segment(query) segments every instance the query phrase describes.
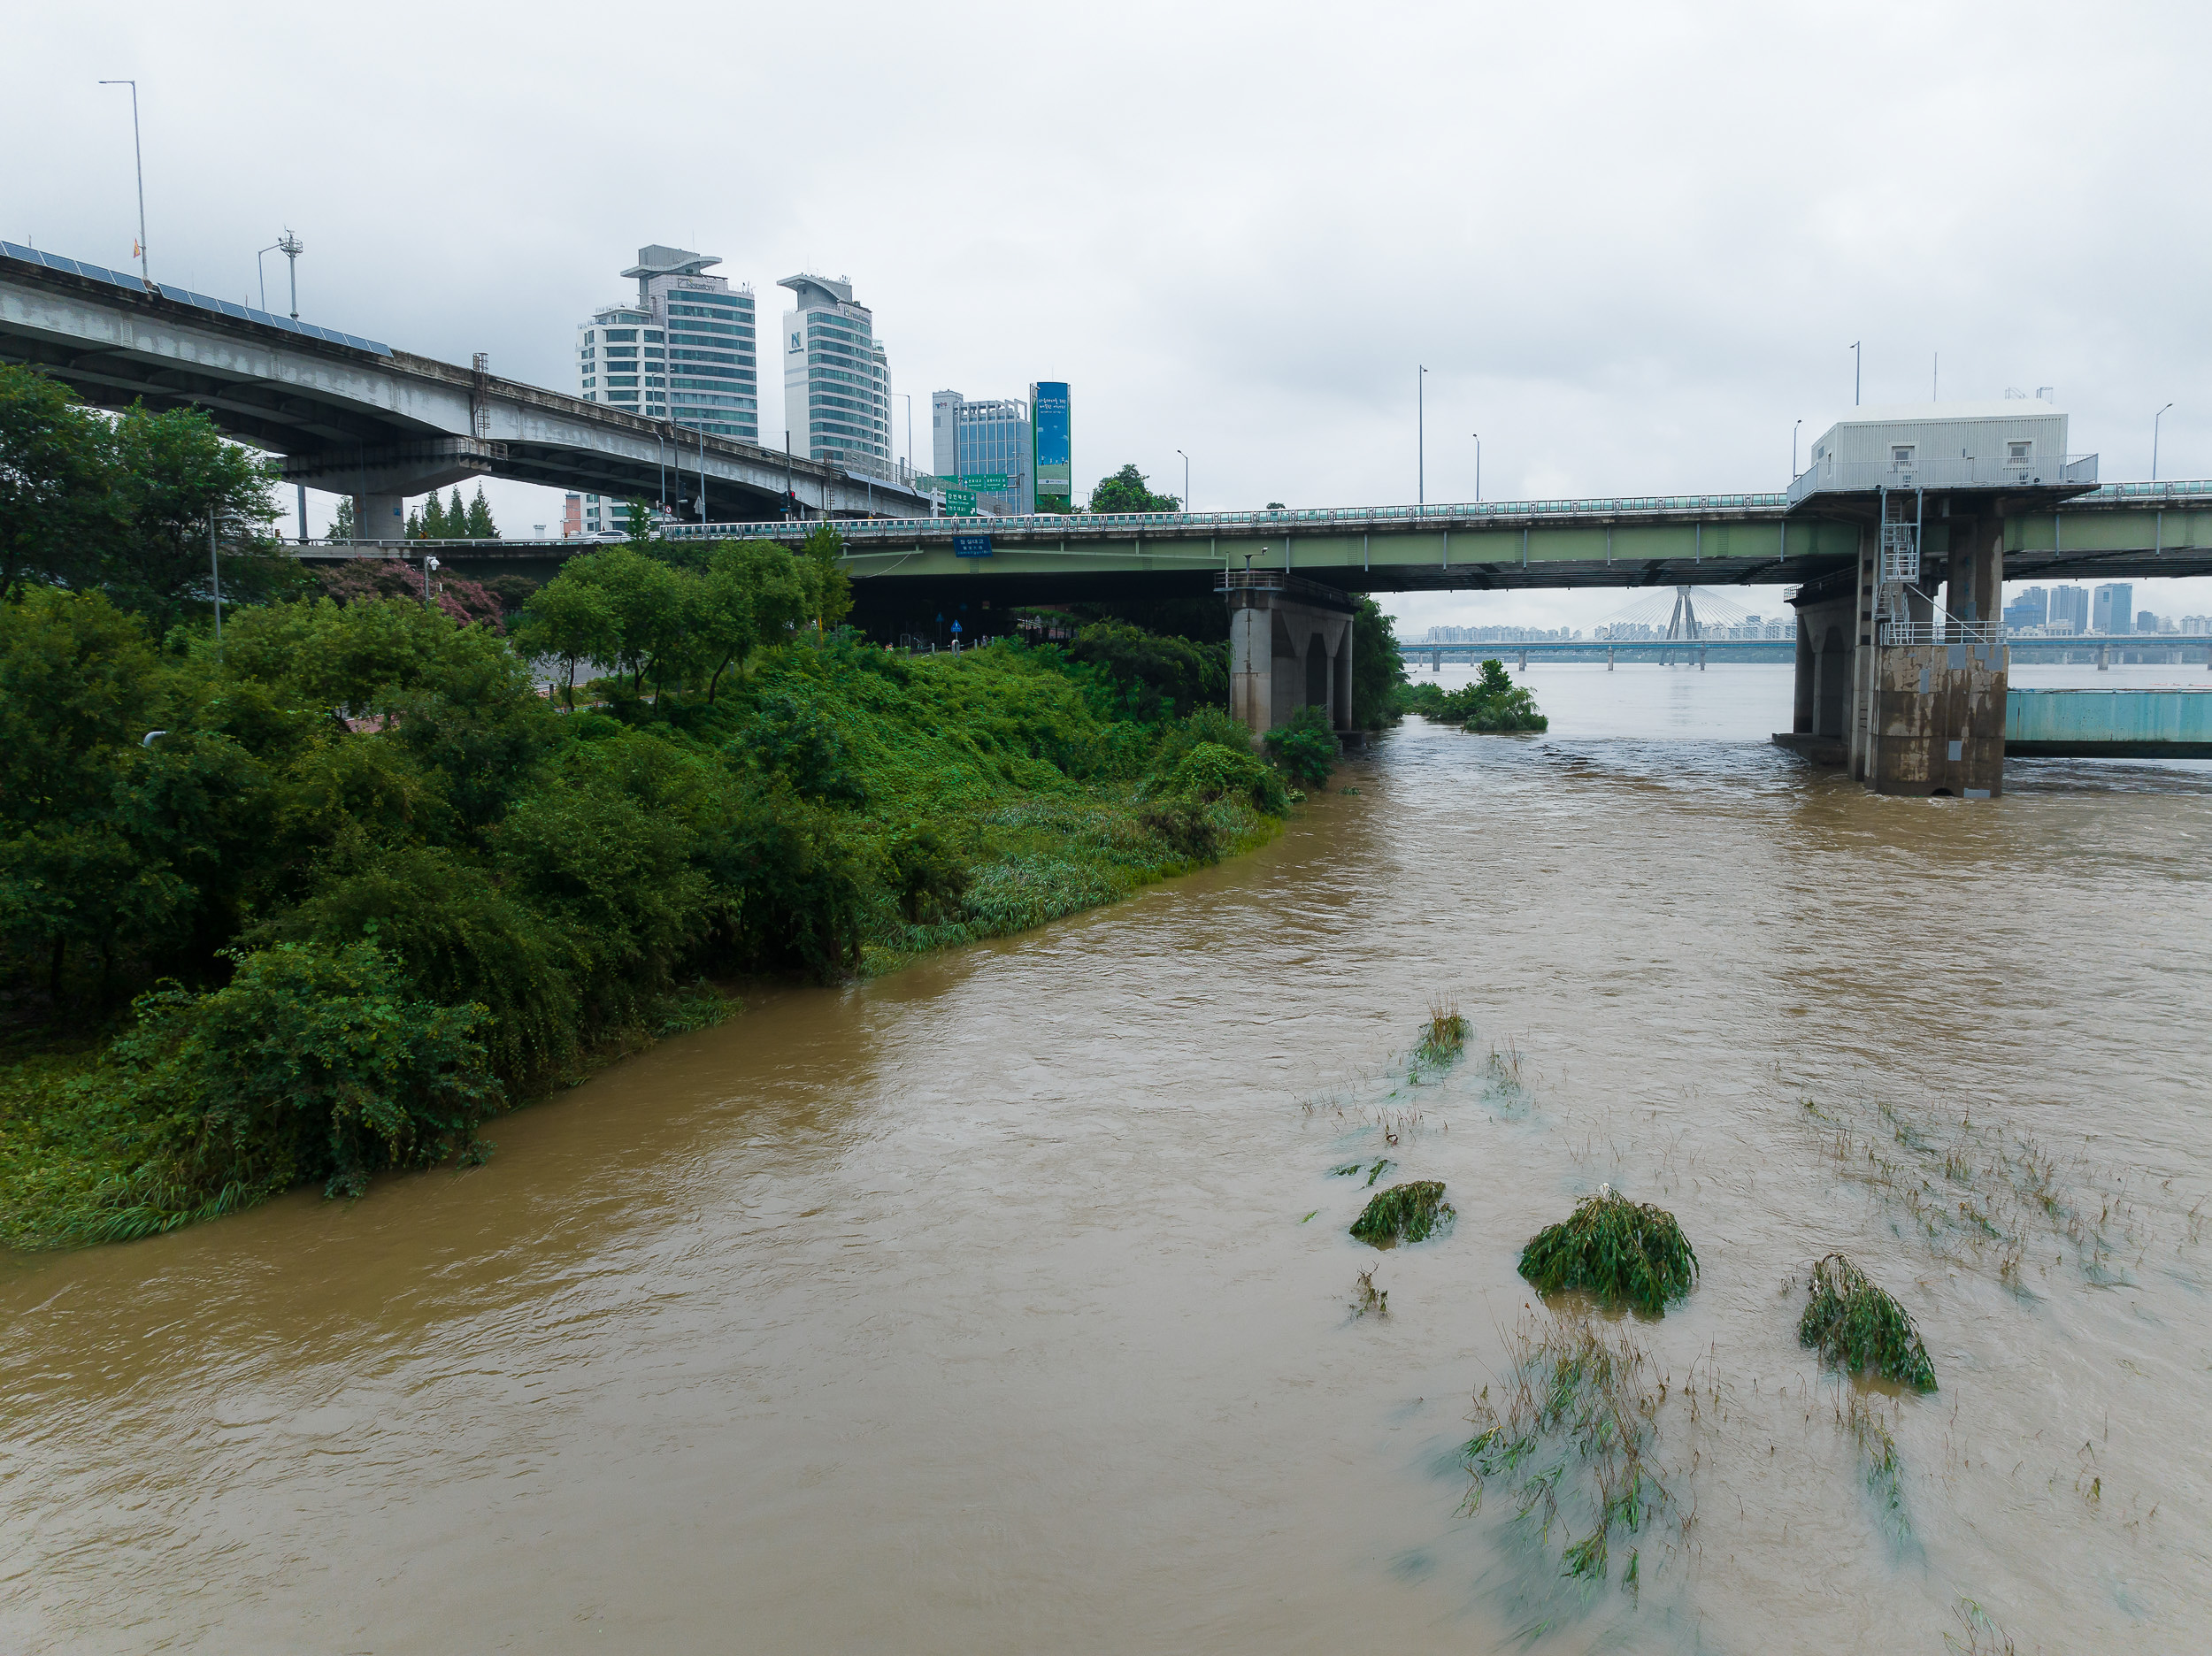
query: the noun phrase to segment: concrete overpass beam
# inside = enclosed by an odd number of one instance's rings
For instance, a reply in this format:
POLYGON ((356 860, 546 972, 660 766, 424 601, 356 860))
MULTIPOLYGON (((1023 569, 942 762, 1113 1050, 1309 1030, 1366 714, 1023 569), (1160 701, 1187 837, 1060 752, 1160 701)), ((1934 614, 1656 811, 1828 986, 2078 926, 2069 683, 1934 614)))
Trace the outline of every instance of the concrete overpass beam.
POLYGON ((357 538, 366 540, 403 540, 405 499, 492 473, 496 463, 495 445, 468 438, 442 438, 289 456, 282 464, 285 480, 354 497, 357 538))

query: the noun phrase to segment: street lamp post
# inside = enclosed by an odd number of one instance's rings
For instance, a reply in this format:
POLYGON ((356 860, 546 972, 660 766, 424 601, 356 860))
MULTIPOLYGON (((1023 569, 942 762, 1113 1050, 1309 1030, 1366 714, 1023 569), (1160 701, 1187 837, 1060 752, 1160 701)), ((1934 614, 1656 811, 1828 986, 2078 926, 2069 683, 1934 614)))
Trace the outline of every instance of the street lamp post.
POLYGON ((1861 375, 1862 352, 1862 341, 1855 341, 1850 348, 1855 353, 1855 406, 1860 405, 1862 379, 1861 375))
POLYGON ((1790 476, 1793 484, 1798 474, 1798 459, 1799 431, 1803 422, 1801 417, 1794 421, 1793 427, 1793 455, 1790 476))
POLYGON ((154 287, 150 280, 146 239, 146 223, 143 185, 142 157, 135 80, 102 80, 99 85, 124 84, 131 88, 134 130, 134 147, 141 228, 137 249, 142 265, 142 280, 150 290, 154 287))
POLYGON ((1479 505, 1482 500, 1480 472, 1480 441, 1479 432, 1472 433, 1475 446, 1475 501, 1479 505))
POLYGON ((1190 463, 1187 455, 1179 448, 1176 451, 1183 459, 1186 472, 1186 487, 1180 508, 1184 513, 1188 513, 1191 510, 1190 475, 1190 463))
POLYGON ((2154 446, 2150 480, 2156 482, 2158 475, 2159 427, 2164 412, 2170 410, 2175 404, 2171 401, 2154 416, 2154 446))

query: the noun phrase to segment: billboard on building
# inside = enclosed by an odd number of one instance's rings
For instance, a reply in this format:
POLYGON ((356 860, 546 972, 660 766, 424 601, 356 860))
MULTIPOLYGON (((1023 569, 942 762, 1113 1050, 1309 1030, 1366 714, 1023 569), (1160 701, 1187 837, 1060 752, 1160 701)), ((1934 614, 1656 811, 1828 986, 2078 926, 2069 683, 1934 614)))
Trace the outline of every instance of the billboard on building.
POLYGON ((1036 382, 1030 385, 1034 489, 1037 510, 1043 511, 1065 511, 1071 509, 1072 491, 1071 454, 1068 386, 1066 382, 1036 382))

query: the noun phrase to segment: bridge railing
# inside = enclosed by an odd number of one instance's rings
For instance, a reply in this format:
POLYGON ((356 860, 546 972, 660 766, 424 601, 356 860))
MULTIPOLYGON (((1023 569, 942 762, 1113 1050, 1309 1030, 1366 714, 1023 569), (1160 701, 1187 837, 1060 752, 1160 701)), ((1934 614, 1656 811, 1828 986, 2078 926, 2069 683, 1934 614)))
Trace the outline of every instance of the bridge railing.
MULTIPOLYGON (((839 520, 840 533, 854 539, 913 539, 918 531, 926 533, 999 533, 1039 536, 1118 537, 1133 533, 1193 533, 1233 531, 1240 535, 1379 528, 1399 531, 1432 524, 1440 528, 1490 523, 1516 527, 1532 518, 1606 514, 1694 518, 1724 512, 1779 512, 1788 502, 1778 492, 1696 495, 1659 495, 1210 512, 1083 513, 839 520)), ((669 532, 683 538, 772 538, 809 533, 813 524, 778 520, 682 525, 669 532)))

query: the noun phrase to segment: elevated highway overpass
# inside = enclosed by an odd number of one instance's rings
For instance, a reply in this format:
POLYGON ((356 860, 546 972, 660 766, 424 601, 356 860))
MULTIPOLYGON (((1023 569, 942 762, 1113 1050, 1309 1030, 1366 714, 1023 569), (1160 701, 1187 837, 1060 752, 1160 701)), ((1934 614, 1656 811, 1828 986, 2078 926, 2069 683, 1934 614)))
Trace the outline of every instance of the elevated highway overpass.
POLYGON ((814 517, 926 512, 929 502, 906 479, 874 477, 622 412, 603 404, 408 353, 367 338, 317 326, 164 284, 150 289, 137 277, 0 241, 0 362, 39 365, 99 407, 201 408, 230 436, 283 456, 286 479, 355 497, 362 532, 387 525, 397 537, 407 497, 485 475, 619 497, 681 498, 694 518, 782 515, 787 497, 814 517))

